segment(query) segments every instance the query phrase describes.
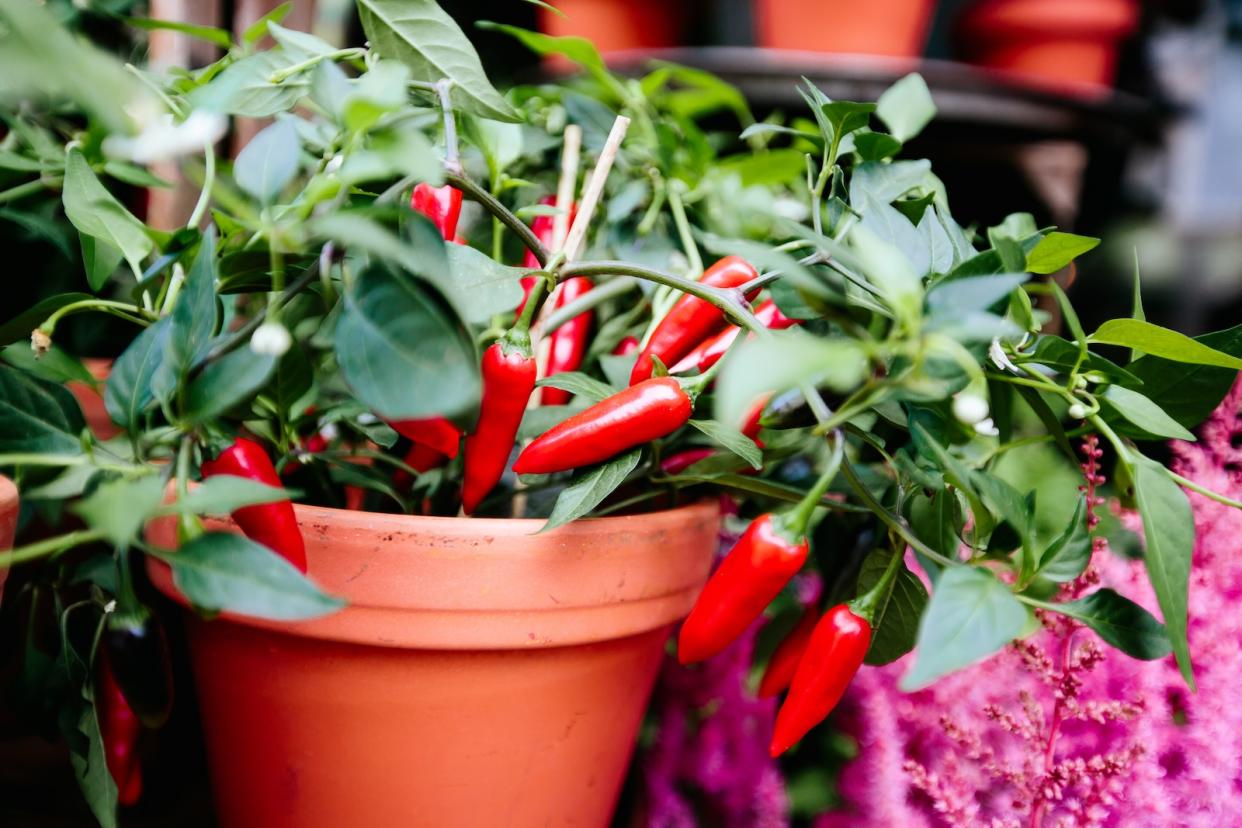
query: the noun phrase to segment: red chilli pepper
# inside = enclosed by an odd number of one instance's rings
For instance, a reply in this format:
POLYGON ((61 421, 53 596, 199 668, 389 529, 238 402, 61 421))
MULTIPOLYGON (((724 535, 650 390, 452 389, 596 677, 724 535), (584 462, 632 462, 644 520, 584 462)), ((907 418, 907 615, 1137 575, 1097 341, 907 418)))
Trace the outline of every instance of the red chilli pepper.
POLYGON ((623 356, 635 352, 640 347, 640 342, 638 338, 633 336, 625 336, 611 352, 615 355, 623 356))
POLYGON ((431 448, 450 459, 457 457, 462 435, 461 430, 448 419, 441 417, 394 421, 388 424, 400 434, 416 444, 431 448))
POLYGON ((714 449, 704 447, 688 449, 669 456, 661 461, 661 470, 664 474, 671 475, 679 474, 700 461, 716 454, 714 449))
MULTIPOLYGON (((588 310, 564 323, 551 334, 546 376, 577 370, 582 364, 589 334, 594 318, 594 312, 588 310)), ((590 290, 593 286, 591 281, 585 277, 572 277, 559 285, 551 298, 554 308, 559 308, 573 301, 590 290)), ((567 390, 551 387, 542 387, 540 402, 544 405, 562 405, 568 403, 572 395, 567 390)))
POLYGON ((103 740, 106 764, 116 784, 119 804, 127 806, 137 804, 142 792, 142 771, 137 749, 141 728, 140 720, 128 703, 116 679, 105 646, 98 649, 98 674, 96 707, 100 732, 103 740))
POLYGON ((550 473, 598 463, 630 449, 671 433, 686 423, 693 410, 693 400, 678 381, 669 377, 649 379, 623 390, 556 425, 527 446, 514 464, 514 471, 520 474, 550 473))
MULTIPOLYGON (((670 372, 679 373, 695 368, 701 372, 705 371, 721 359, 742 331, 738 326, 732 326, 702 342, 670 368, 670 372)), ((754 315, 765 327, 774 330, 781 330, 798 324, 798 320, 791 319, 783 314, 771 299, 765 301, 755 308, 754 315)))
POLYGON ((469 515, 501 478, 514 444, 517 432, 537 378, 537 365, 528 345, 497 342, 488 348, 482 359, 483 390, 479 416, 474 431, 466 437, 463 494, 463 509, 469 515))
POLYGON ((778 694, 790 686, 798 666, 815 630, 819 617, 817 609, 812 605, 806 611, 792 630, 781 642, 774 651, 768 663, 760 683, 757 694, 759 698, 767 698, 778 694))
POLYGON ((425 183, 420 183, 413 190, 410 205, 412 209, 428 217, 446 240, 454 240, 462 203, 462 192, 447 184, 437 188, 425 183))
MULTIPOLYGON (((726 320, 723 311, 705 300, 685 294, 658 324, 639 356, 631 375, 631 386, 652 376, 654 365, 652 358, 657 356, 666 367, 675 364, 700 342, 726 325, 726 320)), ((749 263, 737 256, 728 256, 716 262, 705 272, 700 280, 702 284, 723 288, 736 288, 756 278, 758 272, 749 263)))
POLYGON ((758 435, 762 429, 761 420, 771 396, 765 393, 756 398, 746 410, 739 429, 743 435, 751 439, 760 448, 764 447, 763 441, 759 439, 758 435))
MULTIPOLYGON (((554 240, 555 215, 538 215, 531 221, 531 231, 546 249, 551 246, 554 240)), ((531 276, 521 277, 520 282, 523 292, 523 297, 515 311, 520 316, 533 288, 539 277, 531 276)), ((526 249, 522 267, 532 269, 539 269, 541 265, 532 251, 526 249)), ((540 205, 556 205, 556 196, 546 196, 539 200, 540 205)), ((576 214, 576 203, 571 204, 569 220, 571 225, 576 214)))
POLYGON ((678 656, 682 665, 697 662, 718 654, 741 635, 758 617, 803 565, 809 553, 809 543, 805 536, 795 539, 786 536, 777 516, 766 512, 753 521, 707 583, 682 627, 679 638, 678 656))
MULTIPOLYGON (((233 512, 232 517, 248 538, 267 547, 286 559, 303 573, 307 572, 307 564, 304 541, 298 525, 291 501, 287 500, 243 507, 233 512)), ((263 447, 257 443, 240 436, 214 460, 202 462, 203 479, 220 475, 230 475, 253 480, 274 487, 282 485, 274 467, 263 447)))
POLYGON ((862 664, 870 644, 872 631, 871 624, 844 604, 831 608, 817 624, 795 673, 790 690, 778 713, 769 754, 775 758, 792 746, 832 711, 862 664))

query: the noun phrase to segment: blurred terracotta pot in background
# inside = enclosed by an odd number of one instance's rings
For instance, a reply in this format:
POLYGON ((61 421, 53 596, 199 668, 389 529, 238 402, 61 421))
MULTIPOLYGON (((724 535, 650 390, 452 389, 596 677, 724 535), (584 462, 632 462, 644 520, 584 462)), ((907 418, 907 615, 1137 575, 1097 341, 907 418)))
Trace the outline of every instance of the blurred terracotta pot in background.
POLYGON ((982 0, 966 8, 958 25, 958 38, 964 58, 974 64, 1015 74, 1026 80, 1071 91, 1099 92, 1111 87, 1115 80, 1120 43, 1136 29, 1139 18, 1138 0, 982 0))
POLYGON ((757 39, 760 46, 779 49, 878 55, 913 58, 922 53, 937 0, 776 0, 755 0, 754 10, 757 39))
MULTIPOLYGON (((349 604, 337 614, 296 624, 226 616, 213 620, 189 619, 190 647, 220 824, 226 828, 376 826, 483 826, 608 825, 671 627, 688 612, 705 580, 717 545, 718 506, 705 503, 649 514, 583 520, 537 535, 543 521, 420 517, 295 506, 306 541, 310 577, 349 604)), ((150 559, 154 585, 183 604, 166 565, 150 559)), ((166 521, 151 524, 148 537, 160 546, 175 546, 175 526, 166 521)), ((228 521, 208 521, 209 529, 236 531, 228 521)))
MULTIPOLYGON (((121 430, 110 420, 102 395, 102 387, 99 391, 87 384, 74 381, 65 384, 77 400, 82 409, 84 418, 91 431, 100 439, 108 439, 118 434, 121 430)), ((110 375, 113 359, 84 358, 81 363, 94 378, 102 383, 110 375)))
POLYGON ((560 15, 541 7, 539 11, 540 28, 544 33, 555 36, 579 36, 591 40, 602 53, 627 50, 669 48, 680 44, 686 3, 661 0, 559 0, 553 4, 565 15, 560 15))

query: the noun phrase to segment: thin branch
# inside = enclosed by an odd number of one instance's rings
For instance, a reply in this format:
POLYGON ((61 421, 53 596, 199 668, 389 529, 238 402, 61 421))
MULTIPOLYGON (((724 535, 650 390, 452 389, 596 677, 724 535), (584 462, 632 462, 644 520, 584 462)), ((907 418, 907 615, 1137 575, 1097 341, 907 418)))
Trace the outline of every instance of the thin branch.
POLYGON ((525 247, 531 251, 541 265, 545 265, 549 258, 549 252, 524 222, 488 192, 463 174, 446 171, 444 180, 478 203, 489 213, 501 221, 506 227, 517 235, 525 247))
POLYGON ((550 333, 574 318, 608 300, 637 288, 637 279, 627 276, 621 276, 598 285, 567 304, 563 305, 548 316, 541 325, 541 330, 545 335, 550 333))

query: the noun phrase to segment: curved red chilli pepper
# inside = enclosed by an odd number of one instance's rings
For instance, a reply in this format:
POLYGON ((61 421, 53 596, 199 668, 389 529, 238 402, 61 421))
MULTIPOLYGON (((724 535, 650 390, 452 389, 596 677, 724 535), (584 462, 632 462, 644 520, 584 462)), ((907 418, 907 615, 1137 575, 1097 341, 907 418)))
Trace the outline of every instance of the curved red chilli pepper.
POLYGON ((439 417, 388 422, 390 426, 400 434, 413 442, 433 449, 450 459, 455 458, 458 454, 462 434, 460 429, 446 418, 439 417))
POLYGON ((817 624, 793 677, 791 688, 778 713, 769 753, 774 759, 799 740, 832 711, 862 664, 870 644, 872 631, 870 623, 844 604, 831 608, 817 624))
POLYGON ((777 517, 769 512, 754 520, 708 581, 683 625, 679 636, 678 657, 682 664, 694 663, 718 654, 737 638, 758 617, 803 565, 808 555, 809 545, 807 538, 791 539, 785 535, 777 517))
POLYGON ((770 399, 771 394, 762 394, 747 408, 740 425, 740 430, 743 435, 749 438, 760 448, 764 447, 763 441, 759 439, 758 435, 762 429, 761 420, 770 399))
POLYGON ((632 336, 626 336, 620 341, 612 351, 613 355, 625 356, 639 349, 640 344, 639 338, 632 336))
POLYGON ((598 463, 630 449, 671 433, 686 423, 693 410, 693 400, 677 380, 668 377, 650 379, 627 388, 572 416, 553 427, 527 446, 514 464, 514 471, 520 474, 550 473, 598 463))
POLYGON ((789 687, 801 659, 808 645, 819 618, 817 609, 812 605, 805 612, 793 629, 781 642, 774 651, 768 663, 760 683, 757 694, 760 699, 774 696, 789 687))
MULTIPOLYGON (((547 248, 553 244, 554 239, 555 215, 536 215, 531 223, 531 229, 536 238, 547 248)), ((531 276, 521 277, 520 282, 523 292, 523 296, 515 311, 520 316, 532 289, 539 277, 531 276)), ((522 268, 539 269, 541 266, 532 251, 526 249, 523 261, 522 268)), ((556 198, 553 194, 540 199, 539 204, 551 206, 556 204, 556 198)), ((570 213, 569 220, 571 225, 576 214, 576 202, 570 205, 570 213)))
POLYGON ((714 449, 704 447, 688 449, 669 456, 661 461, 661 470, 664 474, 671 475, 679 474, 700 461, 716 454, 714 449))
POLYGON ((136 745, 142 728, 140 720, 128 703, 115 677, 106 648, 100 647, 98 651, 98 675, 96 707, 100 731, 104 747, 106 765, 116 784, 119 804, 128 806, 136 804, 142 794, 142 771, 136 745))
MULTIPOLYGON (((631 385, 649 378, 653 371, 652 357, 658 357, 666 367, 675 364, 701 341, 726 325, 726 319, 722 310, 704 300, 687 294, 677 301, 657 326, 639 356, 631 375, 631 385)), ((757 277, 757 270, 738 256, 728 256, 716 262, 705 272, 700 280, 702 284, 723 288, 739 287, 757 277)))
MULTIPOLYGON (((588 310, 564 323, 550 334, 550 348, 546 376, 577 370, 582 364, 590 329, 594 319, 594 312, 588 310)), ((593 283, 585 277, 572 277, 559 285, 551 298, 554 308, 559 308, 573 301, 591 289, 593 283)), ((542 387, 540 402, 544 405, 562 405, 568 403, 572 395, 567 390, 551 387, 542 387)))
POLYGON ((420 183, 413 189, 410 205, 412 209, 428 217, 440 232, 445 240, 452 240, 455 236, 462 203, 462 192, 447 184, 437 188, 425 183, 420 183))
MULTIPOLYGON (((732 326, 719 333, 707 338, 669 369, 673 373, 679 373, 695 368, 700 372, 705 371, 717 362, 727 351, 742 331, 738 326, 732 326)), ((780 330, 796 325, 798 321, 785 316, 771 299, 765 301, 755 308, 754 315, 767 329, 780 330)))
MULTIPOLYGON (((242 507, 232 513, 232 517, 248 538, 267 547, 286 559, 304 574, 307 570, 304 541, 291 503, 288 499, 276 502, 242 507)), ((220 475, 231 475, 257 481, 273 487, 281 487, 281 482, 271 461, 262 446, 246 438, 238 437, 231 446, 223 451, 216 459, 202 462, 203 479, 220 475)))
POLYGON ((483 390, 479 416, 474 431, 466 437, 463 491, 463 509, 469 515, 501 478, 514 444, 517 431, 536 382, 537 366, 528 346, 508 345, 497 342, 488 348, 482 359, 483 390))

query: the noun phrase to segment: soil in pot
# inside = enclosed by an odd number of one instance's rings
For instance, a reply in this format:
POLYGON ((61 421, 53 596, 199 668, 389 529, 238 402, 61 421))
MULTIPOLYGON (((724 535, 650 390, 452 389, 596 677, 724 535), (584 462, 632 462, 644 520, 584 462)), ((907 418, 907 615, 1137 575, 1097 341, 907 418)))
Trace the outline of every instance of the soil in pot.
POLYGON ((799 0, 755 0, 754 9, 757 40, 760 46, 778 49, 876 55, 911 58, 921 55, 937 0, 799 0))
MULTIPOLYGON (((606 825, 612 812, 671 627, 689 610, 708 572, 717 541, 718 507, 708 503, 663 512, 582 521, 539 535, 540 521, 408 517, 298 506, 312 579, 350 604, 335 615, 296 624, 229 617, 190 623, 191 652, 220 821, 224 827, 277 825, 306 828, 348 825, 455 826, 606 825)), ((177 598, 166 566, 152 562, 152 580, 160 589, 177 598)), ((151 526, 152 542, 173 546, 174 527, 168 521, 151 526)))

